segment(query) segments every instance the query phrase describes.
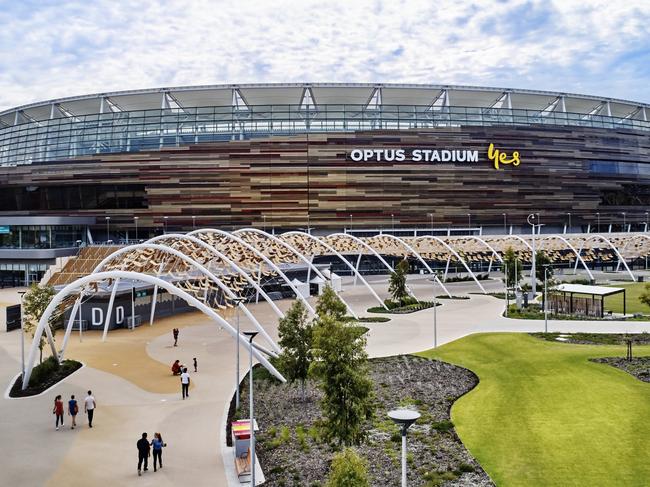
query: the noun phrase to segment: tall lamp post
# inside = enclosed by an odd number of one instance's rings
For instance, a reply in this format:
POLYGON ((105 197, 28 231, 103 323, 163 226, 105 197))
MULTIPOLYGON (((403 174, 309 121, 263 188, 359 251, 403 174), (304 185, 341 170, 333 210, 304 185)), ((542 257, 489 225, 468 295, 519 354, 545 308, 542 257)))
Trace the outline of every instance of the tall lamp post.
POLYGON ((433 236, 433 213, 428 213, 428 215, 430 219, 430 227, 431 233, 433 236))
POLYGON ((648 230, 648 220, 649 212, 646 211, 644 214, 645 214, 645 223, 644 232, 647 232, 648 230))
POLYGON ((20 321, 21 348, 21 379, 23 379, 25 372, 25 364, 24 341, 24 320, 23 299, 24 295, 27 291, 19 291, 20 297, 20 314, 21 312, 20 321))
POLYGON ((437 348, 437 305, 438 305, 435 294, 435 284, 436 282, 435 278, 429 280, 432 282, 433 288, 433 310, 434 344, 434 348, 437 348))
POLYGON ((467 213, 468 221, 468 229, 471 229, 471 213, 467 213))
POLYGON ((598 212, 596 213, 597 217, 597 233, 600 233, 600 212, 598 212))
POLYGON ((527 222, 531 225, 532 229, 532 247, 531 270, 531 285, 532 297, 534 297, 536 292, 536 265, 535 234, 535 214, 532 213, 527 216, 527 222))
POLYGON ((622 232, 625 232, 626 230, 626 213, 624 212, 622 212, 623 220, 623 227, 622 232))
POLYGON ((568 226, 566 234, 567 233, 571 233, 571 213, 569 212, 567 212, 568 220, 568 226))
POLYGON ((192 215, 192 227, 194 231, 196 228, 196 216, 194 215, 192 215))
POLYGON ((239 340, 240 330, 240 326, 239 305, 245 300, 242 298, 237 298, 232 301, 235 303, 236 313, 236 331, 237 331, 236 350, 236 409, 238 409, 240 404, 240 346, 239 340))
POLYGON ((407 452, 406 437, 408 428, 420 417, 420 413, 416 411, 405 409, 398 409, 396 410, 392 410, 388 412, 388 416, 400 427, 402 440, 402 463, 402 481, 401 483, 402 487, 407 487, 407 464, 406 460, 407 456, 407 452))
POLYGON ((544 299, 543 297, 544 304, 544 308, 543 310, 544 314, 545 326, 545 333, 548 333, 548 316, 547 293, 547 275, 550 265, 546 264, 544 266, 544 299))
POLYGON ((106 228, 107 234, 106 238, 107 244, 110 239, 110 221, 111 217, 110 216, 106 216, 105 218, 106 224, 106 228))
POLYGON ((249 340, 249 349, 250 353, 249 358, 249 412, 250 438, 251 469, 251 486, 255 487, 255 450, 254 413, 253 390, 253 367, 252 363, 253 351, 253 340, 258 333, 255 331, 248 331, 243 333, 249 340))
POLYGON ((352 214, 349 214, 350 222, 350 233, 352 230, 353 218, 352 214))
POLYGON ((136 244, 138 241, 138 222, 139 218, 138 216, 134 216, 135 230, 135 236, 136 244))
POLYGON ((163 219, 163 234, 166 234, 167 232, 167 224, 168 216, 164 216, 163 219))
POLYGON ((395 231, 395 229, 394 214, 391 214, 392 229, 393 235, 395 231))
POLYGON ((502 213, 503 219, 503 225, 504 235, 507 234, 507 215, 506 213, 502 213))

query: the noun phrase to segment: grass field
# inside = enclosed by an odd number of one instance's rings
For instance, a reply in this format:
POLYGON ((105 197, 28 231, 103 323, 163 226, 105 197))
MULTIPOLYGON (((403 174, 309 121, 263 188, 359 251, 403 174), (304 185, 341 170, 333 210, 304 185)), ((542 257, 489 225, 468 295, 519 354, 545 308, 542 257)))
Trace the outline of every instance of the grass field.
MULTIPOLYGON (((645 291, 645 283, 632 283, 628 284, 616 284, 611 287, 624 287, 626 290, 626 300, 627 308, 626 310, 628 314, 637 313, 650 314, 650 307, 640 302, 639 299, 640 295, 645 291)), ((621 293, 613 296, 606 297, 604 304, 605 308, 617 313, 623 313, 623 294, 621 293)))
MULTIPOLYGON (((525 334, 493 333, 473 335, 421 354, 467 367, 479 376, 480 382, 477 388, 458 400, 452 408, 452 419, 462 440, 499 486, 630 486, 649 485, 650 471, 650 385, 610 366, 590 362, 588 358, 624 355, 624 347, 576 345, 544 341, 525 334)), ((650 347, 635 347, 635 355, 650 355, 650 347)))

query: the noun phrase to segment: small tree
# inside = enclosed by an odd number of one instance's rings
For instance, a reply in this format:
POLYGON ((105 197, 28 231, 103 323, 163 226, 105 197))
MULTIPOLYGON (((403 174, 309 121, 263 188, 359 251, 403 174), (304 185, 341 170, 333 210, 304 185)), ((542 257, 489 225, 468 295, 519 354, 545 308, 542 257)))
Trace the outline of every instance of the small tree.
POLYGON ((646 283, 644 287, 644 291, 639 297, 639 301, 645 305, 650 307, 650 283, 646 283))
POLYGON ((322 413, 324 417, 323 425, 324 437, 341 445, 359 444, 364 437, 363 422, 372 416, 373 411, 372 392, 372 383, 369 377, 365 347, 366 340, 357 328, 345 326, 330 315, 320 316, 314 332, 314 360, 311 371, 320 381, 319 386, 324 394, 321 404, 322 413))
POLYGON ((298 379, 301 384, 301 395, 304 402, 305 395, 305 382, 308 376, 309 369, 312 359, 313 324, 307 321, 307 311, 302 301, 296 300, 284 317, 279 322, 279 344, 283 351, 279 357, 279 364, 283 374, 291 383, 298 379))
POLYGON ((331 316, 337 321, 339 321, 346 315, 347 309, 345 305, 334 291, 331 286, 327 285, 318 300, 315 311, 319 318, 327 316, 331 316))
POLYGON ((521 263, 512 247, 508 247, 504 253, 503 258, 503 272, 506 277, 508 286, 514 286, 515 282, 521 281, 522 268, 521 263))
POLYGON ((366 463, 352 448, 347 448, 335 455, 332 461, 330 472, 326 487, 370 487, 370 482, 368 476, 366 463))
POLYGON ((403 300, 408 296, 406 285, 406 276, 409 269, 409 265, 407 259, 402 259, 395 268, 394 272, 391 273, 389 281, 389 292, 395 302, 402 304, 403 300))
MULTIPOLYGON (((23 304, 22 309, 23 315, 23 325, 25 333, 31 333, 33 339, 34 338, 38 324, 45 310, 56 293, 53 287, 49 286, 40 286, 34 282, 25 294, 23 298, 23 304)), ((45 345, 45 339, 42 334, 39 343, 39 348, 40 354, 38 363, 42 363, 42 359, 43 349, 45 345)), ((55 329, 51 321, 47 323, 54 337, 55 329)))
POLYGON ((551 261, 547 254, 542 251, 537 251, 535 255, 536 267, 536 280, 543 283, 545 278, 545 271, 544 266, 547 266, 546 276, 549 280, 553 275, 553 269, 550 265, 551 261))

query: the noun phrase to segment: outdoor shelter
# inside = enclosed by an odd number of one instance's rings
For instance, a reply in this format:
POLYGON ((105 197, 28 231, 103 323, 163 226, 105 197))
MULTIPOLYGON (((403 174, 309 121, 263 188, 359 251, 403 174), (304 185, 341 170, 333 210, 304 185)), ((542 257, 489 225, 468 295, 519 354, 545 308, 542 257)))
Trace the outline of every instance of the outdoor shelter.
MULTIPOLYGON (((561 284, 554 289, 554 291, 562 294, 565 303, 567 295, 569 296, 568 301, 568 313, 573 314, 576 308, 576 299, 586 299, 581 297, 585 295, 591 296, 592 310, 595 309, 596 297, 600 298, 599 314, 601 318, 604 316, 604 298, 611 295, 623 293, 623 314, 626 315, 626 292, 625 288, 617 288, 601 286, 584 285, 576 284, 561 284), (580 295, 580 298, 574 298, 575 295, 580 295)), ((585 314, 590 315, 587 311, 585 314)), ((588 310, 588 305, 586 309, 588 310)))

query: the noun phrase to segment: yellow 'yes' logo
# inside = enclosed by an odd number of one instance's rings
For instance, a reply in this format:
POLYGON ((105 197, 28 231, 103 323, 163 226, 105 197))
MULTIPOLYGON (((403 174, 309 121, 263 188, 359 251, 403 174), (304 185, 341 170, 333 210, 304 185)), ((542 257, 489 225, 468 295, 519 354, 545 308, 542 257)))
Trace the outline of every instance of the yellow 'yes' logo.
POLYGON ((495 169, 499 169, 500 163, 505 165, 510 164, 517 167, 520 163, 520 156, 518 151, 514 151, 509 159, 507 153, 503 152, 499 149, 495 149, 494 144, 490 143, 488 150, 488 158, 495 163, 494 164, 495 169))

